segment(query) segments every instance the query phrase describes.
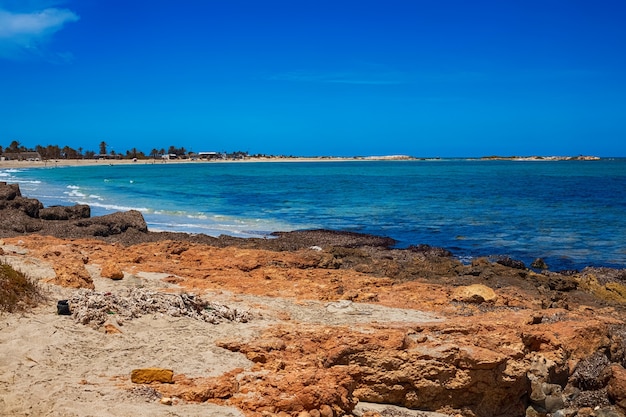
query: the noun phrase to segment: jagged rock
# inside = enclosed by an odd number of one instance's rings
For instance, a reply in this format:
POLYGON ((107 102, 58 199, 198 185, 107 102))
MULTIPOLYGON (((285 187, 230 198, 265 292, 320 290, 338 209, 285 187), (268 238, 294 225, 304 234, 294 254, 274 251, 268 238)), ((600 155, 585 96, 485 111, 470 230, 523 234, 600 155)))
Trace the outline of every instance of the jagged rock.
POLYGON ((109 278, 113 280, 120 280, 124 278, 124 273, 117 263, 111 262, 107 262, 102 266, 101 275, 102 277, 109 278))
POLYGON ((481 304, 485 302, 494 302, 497 298, 495 291, 488 287, 484 285, 478 284, 474 284, 474 285, 458 287, 453 292, 451 298, 456 301, 481 304))
POLYGON ((68 220, 89 218, 91 215, 91 211, 89 205, 78 204, 73 206, 52 206, 45 208, 39 209, 39 218, 46 220, 68 220))
POLYGON ((272 237, 277 235, 278 239, 270 239, 269 246, 275 246, 282 250, 292 250, 314 246, 323 248, 331 246, 353 247, 367 246, 389 248, 398 242, 391 238, 366 234, 350 232, 316 229, 318 230, 310 230, 287 232, 278 232, 272 233, 272 237))
POLYGON ((521 261, 513 259, 507 256, 498 256, 496 262, 497 263, 504 266, 505 266, 516 269, 526 269, 526 268, 525 264, 521 261))
POLYGON ((38 232, 43 229, 43 220, 32 218, 25 211, 10 209, 5 209, 0 211, 0 230, 12 232, 12 234, 20 234, 38 232))
MULTIPOLYGON (((168 395, 181 398, 186 401, 201 402, 206 402, 207 400, 224 399, 230 398, 238 392, 240 385, 236 376, 242 369, 237 369, 215 378, 203 378, 201 386, 194 386, 194 383, 188 384, 192 387, 177 391, 176 386, 168 387, 173 389, 168 390, 168 395)), ((181 379, 177 377, 175 383, 178 384, 181 379)))
POLYGON ((615 325, 610 328, 610 337, 609 356, 611 361, 622 365, 622 366, 626 367, 626 325, 615 325))
POLYGON ((622 411, 626 412, 626 370, 620 364, 612 364, 608 370, 609 378, 607 389, 607 393, 612 402, 613 402, 622 409, 622 411))
POLYGON ((72 288, 77 288, 94 289, 95 287, 93 281, 82 260, 78 260, 74 259, 67 262, 60 263, 58 262, 53 265, 53 268, 57 276, 49 281, 49 282, 56 285, 72 288))
POLYGON ((131 375, 131 382, 139 384, 149 384, 154 382, 167 383, 172 383, 173 374, 173 370, 169 369, 159 368, 144 368, 140 369, 136 369, 132 370, 131 375))
POLYGON ((531 263, 531 267, 536 269, 545 270, 549 269, 548 266, 545 261, 541 258, 537 258, 531 263))
POLYGON ((556 291, 561 291, 566 292, 574 290, 578 288, 578 283, 574 279, 566 277, 560 276, 551 276, 548 281, 549 289, 556 291))
POLYGON ((63 238, 104 237, 122 234, 128 231, 146 234, 148 230, 144 219, 140 212, 134 210, 90 218, 90 207, 86 205, 44 207, 39 200, 22 197, 18 184, 0 183, 0 234, 11 236, 20 234, 37 232, 63 238))
POLYGON ((436 247, 431 246, 426 244, 421 244, 419 245, 410 245, 407 249, 414 252, 422 253, 426 256, 435 257, 451 257, 452 253, 444 248, 436 247))
POLYGON ((12 200, 21 195, 20 189, 18 184, 8 184, 5 182, 0 182, 0 201, 5 200, 12 200))
POLYGON ((603 352, 598 351, 595 354, 580 361, 570 379, 576 387, 586 390, 598 390, 604 388, 607 384, 609 376, 604 372, 605 368, 611 363, 603 352))
POLYGON ((43 208, 43 204, 39 200, 22 197, 19 196, 14 199, 10 201, 6 202, 0 203, 0 208, 5 209, 22 211, 29 217, 34 218, 38 218, 40 209, 43 208))
POLYGON ((126 212, 118 212, 102 216, 76 221, 73 225, 77 228, 91 231, 93 236, 101 236, 105 237, 122 233, 130 229, 134 229, 141 232, 147 232, 147 226, 142 214, 134 209, 126 212))

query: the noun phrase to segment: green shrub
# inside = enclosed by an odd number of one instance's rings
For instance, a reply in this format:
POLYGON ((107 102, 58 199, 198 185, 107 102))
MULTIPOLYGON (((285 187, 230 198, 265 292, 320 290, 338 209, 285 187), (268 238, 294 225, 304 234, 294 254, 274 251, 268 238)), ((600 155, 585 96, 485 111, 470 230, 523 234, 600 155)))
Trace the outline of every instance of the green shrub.
POLYGON ((0 260, 0 311, 11 312, 22 310, 36 305, 43 297, 40 287, 23 273, 14 269, 14 268, 0 260))

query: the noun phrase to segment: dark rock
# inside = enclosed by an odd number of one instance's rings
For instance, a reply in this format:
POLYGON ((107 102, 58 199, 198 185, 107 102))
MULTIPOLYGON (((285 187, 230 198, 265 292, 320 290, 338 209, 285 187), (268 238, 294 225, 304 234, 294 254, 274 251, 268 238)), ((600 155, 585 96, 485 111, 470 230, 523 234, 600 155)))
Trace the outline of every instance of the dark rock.
POLYGON ((548 285, 551 290, 560 291, 565 291, 563 292, 571 291, 577 289, 578 284, 575 280, 571 279, 566 279, 565 277, 557 276, 551 276, 548 281, 548 285))
MULTIPOLYGON (((394 246, 397 242, 393 238, 358 233, 319 229, 313 230, 305 230, 289 232, 277 232, 270 234, 279 239, 264 239, 268 247, 275 247, 280 250, 295 250, 315 246, 324 247, 338 246, 352 248, 367 246, 387 248, 394 246)), ((225 240, 226 237, 219 236, 225 240)))
POLYGON ((129 229, 134 229, 141 232, 148 232, 147 225, 143 216, 139 211, 133 210, 125 212, 118 212, 107 215, 81 220, 69 223, 78 229, 80 229, 94 236, 100 236, 104 237, 119 234, 125 232, 129 229))
POLYGON ((470 268, 465 271, 465 275, 477 277, 481 275, 482 271, 482 269, 478 268, 470 268))
POLYGON ((577 408, 580 409, 586 407, 594 408, 597 407, 606 407, 611 405, 607 392, 607 388, 603 388, 599 390, 595 390, 581 391, 579 395, 573 400, 569 402, 569 407, 577 408))
POLYGON ((586 267, 581 273, 581 275, 586 276, 594 276, 597 280, 600 285, 605 285, 609 283, 621 283, 623 284, 626 279, 626 269, 618 269, 602 267, 586 267))
POLYGON ((13 201, 19 205, 18 209, 26 213, 30 217, 35 218, 39 218, 39 209, 43 208, 43 204, 39 200, 21 197, 18 197, 13 201))
POLYGON ((515 260, 507 256, 501 256, 497 257, 496 262, 497 263, 504 266, 516 269, 526 269, 526 268, 525 264, 521 261, 517 260, 515 260))
POLYGON ((410 245, 407 249, 413 252, 423 253, 425 256, 434 257, 451 257, 453 253, 443 248, 437 247, 433 247, 429 245, 425 244, 418 245, 410 245))
POLYGON ((609 358, 611 362, 620 364, 624 367, 626 367, 626 325, 616 325, 611 327, 609 333, 610 340, 609 353, 609 358))
POLYGON ((15 199, 17 197, 21 197, 21 193, 18 184, 8 184, 5 182, 0 182, 0 201, 7 201, 15 199))
POLYGON ((89 218, 91 214, 89 205, 80 204, 72 206, 53 206, 46 208, 39 209, 39 218, 46 220, 68 220, 89 218))
POLYGON ((545 261, 541 258, 536 258, 531 265, 531 267, 536 269, 545 270, 549 269, 548 266, 545 261))
POLYGON ((0 210, 12 210, 21 211, 27 214, 29 217, 36 218, 38 217, 39 211, 43 206, 38 200, 34 199, 30 199, 19 196, 13 199, 9 200, 0 200, 0 210))
POLYGON ((38 199, 23 198, 18 185, 0 182, 0 236, 13 236, 26 233, 36 232, 62 238, 106 237, 124 234, 129 236, 121 237, 117 240, 133 243, 146 241, 149 235, 146 223, 141 213, 137 211, 131 211, 90 218, 90 207, 86 205, 44 207, 38 199))
POLYGON ((0 211, 0 231, 9 232, 9 235, 37 232, 43 228, 42 220, 30 217, 24 211, 18 210, 5 209, 0 211))
POLYGON ((607 386, 609 376, 608 376, 603 372, 609 364, 609 360, 604 353, 598 351, 591 356, 580 361, 570 379, 573 384, 580 389, 590 391, 599 390, 607 386))

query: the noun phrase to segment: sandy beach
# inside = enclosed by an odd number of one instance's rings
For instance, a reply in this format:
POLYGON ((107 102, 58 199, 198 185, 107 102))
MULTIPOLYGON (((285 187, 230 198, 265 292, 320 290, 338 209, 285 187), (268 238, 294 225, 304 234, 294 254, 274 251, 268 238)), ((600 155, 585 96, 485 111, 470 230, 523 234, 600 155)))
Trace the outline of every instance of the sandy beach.
POLYGON ((134 161, 131 159, 64 159, 40 161, 18 160, 4 160, 0 161, 0 169, 31 168, 61 167, 68 166, 121 165, 146 164, 192 164, 215 163, 235 163, 258 162, 339 162, 364 161, 414 160, 415 158, 403 155, 389 155, 385 156, 349 157, 247 157, 243 159, 217 159, 213 160, 199 159, 172 159, 166 160, 158 158, 156 159, 141 159, 134 161))

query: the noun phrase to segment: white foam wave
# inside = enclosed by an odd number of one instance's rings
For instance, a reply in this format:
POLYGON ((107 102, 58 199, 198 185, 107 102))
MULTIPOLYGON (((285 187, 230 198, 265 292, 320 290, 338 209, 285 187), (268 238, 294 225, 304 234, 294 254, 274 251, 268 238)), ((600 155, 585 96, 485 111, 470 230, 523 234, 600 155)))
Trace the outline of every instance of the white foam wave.
POLYGON ((194 214, 189 214, 188 213, 187 218, 193 219, 206 220, 209 218, 207 215, 203 214, 199 214, 193 215, 194 214))
POLYGON ((41 184, 41 181, 37 180, 24 180, 18 179, 14 177, 10 177, 11 182, 17 183, 20 184, 41 184))
POLYGON ((73 191, 67 192, 65 192, 63 193, 71 197, 78 197, 83 198, 87 195, 81 192, 76 189, 71 190, 73 191))
POLYGON ((90 201, 79 201, 76 203, 82 204, 86 204, 95 207, 103 208, 104 209, 114 211, 125 211, 134 210, 139 211, 143 213, 148 213, 151 211, 149 208, 141 207, 135 207, 110 204, 99 203, 90 201))
POLYGON ((265 231, 241 230, 232 227, 232 225, 212 225, 192 223, 171 223, 147 221, 149 230, 157 232, 169 231, 182 232, 193 234, 204 234, 216 237, 220 235, 226 235, 240 237, 267 237, 269 233, 265 231))

